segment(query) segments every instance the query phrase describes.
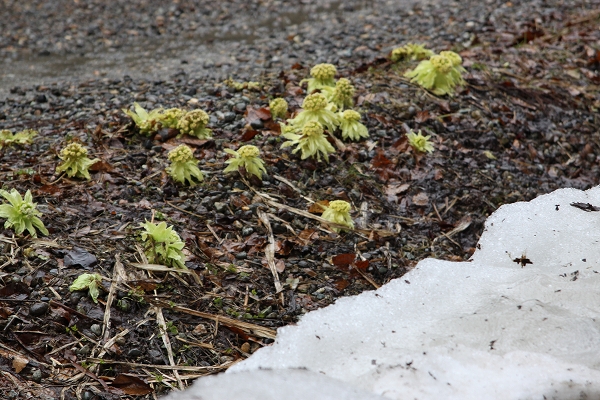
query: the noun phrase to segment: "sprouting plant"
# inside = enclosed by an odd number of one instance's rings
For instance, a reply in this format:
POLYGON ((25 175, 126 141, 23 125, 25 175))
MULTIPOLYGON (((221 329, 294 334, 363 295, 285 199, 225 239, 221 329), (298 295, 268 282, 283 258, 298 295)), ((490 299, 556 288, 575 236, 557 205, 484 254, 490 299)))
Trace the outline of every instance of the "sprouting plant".
POLYGON ((360 140, 361 138, 365 138, 369 137, 368 131, 367 127, 360 122, 361 116, 358 112, 351 110, 347 110, 339 114, 340 130, 341 130, 343 139, 348 139, 356 141, 360 140))
POLYGON ((78 143, 74 142, 69 144, 61 150, 59 157, 63 162, 56 169, 57 172, 66 172, 67 176, 72 177, 78 177, 87 179, 91 179, 88 169, 92 165, 99 161, 97 158, 92 160, 87 157, 88 152, 86 148, 82 146, 78 143))
MULTIPOLYGON (((347 202, 342 200, 335 200, 331 201, 322 214, 322 218, 335 223, 346 226, 351 229, 355 228, 351 217, 349 212, 352 206, 347 202)), ((341 229, 333 227, 332 229, 338 233, 341 229)))
POLYGON ((123 112, 130 116, 143 135, 148 135, 161 129, 161 118, 163 110, 162 108, 155 109, 148 112, 136 102, 134 105, 134 111, 123 109, 123 112))
POLYGON ((228 86, 236 90, 240 91, 244 89, 253 90, 260 90, 260 84, 261 83, 252 81, 244 82, 237 82, 230 78, 224 81, 224 83, 228 86))
POLYGON ((282 98, 277 98, 272 100, 269 104, 271 115, 273 119, 278 118, 285 118, 286 115, 288 111, 288 104, 286 100, 282 98))
POLYGON ((37 131, 27 129, 13 134, 8 130, 0 130, 0 148, 1 150, 4 146, 8 146, 13 144, 22 145, 29 144, 33 143, 33 138, 37 135, 37 131))
POLYGON ((23 199, 15 188, 9 192, 0 188, 0 195, 6 199, 10 203, 0 205, 0 218, 8 219, 3 226, 6 228, 13 228, 16 234, 21 235, 26 229, 32 237, 36 237, 36 228, 44 235, 50 234, 40 219, 42 213, 37 210, 36 205, 33 201, 31 192, 28 189, 23 199))
POLYGON ((423 136, 420 130, 415 135, 415 132, 411 130, 407 135, 408 140, 411 147, 416 151, 422 153, 426 152, 431 153, 434 151, 434 146, 429 140, 430 136, 423 136))
POLYGON ((174 231, 172 226, 167 227, 165 221, 158 224, 146 221, 142 226, 145 230, 142 234, 142 239, 145 243, 145 253, 150 263, 158 263, 169 267, 173 267, 187 269, 185 265, 185 256, 182 251, 185 245, 178 234, 174 231))
POLYGON ((209 121, 209 116, 205 111, 198 109, 197 110, 193 110, 186 113, 180 118, 176 128, 183 134, 189 134, 190 136, 194 136, 200 139, 208 139, 212 138, 212 130, 205 128, 209 121))
POLYGON ((84 273, 77 278, 68 289, 72 292, 75 291, 79 291, 89 289, 89 294, 93 301, 97 303, 97 299, 99 295, 99 287, 102 287, 102 277, 97 273, 92 274, 84 273))
POLYGON ((283 143, 281 148, 289 147, 295 145, 297 146, 293 153, 301 151, 301 159, 305 159, 312 156, 316 155, 319 162, 322 154, 327 163, 329 160, 328 154, 336 152, 332 145, 328 142, 324 132, 323 126, 318 121, 309 121, 304 125, 301 135, 291 132, 282 133, 282 136, 290 140, 283 143))
POLYGON ((192 149, 186 145, 183 144, 171 150, 168 154, 168 158, 171 163, 169 167, 167 167, 167 171, 172 178, 176 181, 185 184, 187 179, 191 187, 195 185, 193 178, 195 178, 199 181, 203 181, 204 177, 197 165, 198 161, 193 155, 192 149))
POLYGON ((321 63, 323 64, 318 64, 313 67, 310 72, 311 78, 303 80, 301 83, 306 82, 308 83, 307 93, 311 93, 315 90, 330 86, 331 87, 335 87, 335 82, 334 78, 337 72, 336 68, 333 64, 321 63))
POLYGON ((287 121, 289 123, 294 127, 296 131, 302 130, 306 123, 311 122, 319 122, 322 126, 326 128, 331 132, 335 130, 338 124, 337 116, 332 110, 327 109, 328 103, 326 97, 321 93, 314 93, 307 96, 304 100, 302 106, 303 110, 294 118, 287 121))
POLYGON ((397 48, 393 49, 391 55, 391 61, 396 62, 408 59, 413 61, 418 60, 424 60, 434 55, 434 52, 430 50, 425 48, 424 45, 420 45, 411 43, 409 43, 404 46, 397 48))
POLYGON ((429 60, 422 61, 414 70, 406 72, 404 77, 411 78, 411 82, 415 82, 426 89, 430 90, 435 94, 440 96, 446 94, 453 95, 456 86, 464 83, 461 73, 466 72, 461 65, 462 61, 459 55, 453 52, 441 52, 445 54, 433 55, 429 60))
POLYGON ((185 115, 185 111, 178 108, 170 108, 161 113, 159 117, 159 121, 162 127, 167 128, 177 128, 178 123, 181 118, 185 115))
POLYGON ((256 146, 250 145, 245 145, 240 147, 237 151, 230 149, 224 149, 225 152, 234 156, 234 158, 231 158, 225 161, 228 165, 223 172, 225 173, 238 171, 239 167, 244 167, 247 173, 257 176, 260 179, 262 179, 262 174, 266 172, 264 162, 260 157, 260 151, 256 146))
POLYGON ((335 105, 339 110, 343 110, 345 108, 350 108, 355 104, 353 99, 355 92, 355 88, 347 78, 340 78, 336 83, 334 88, 332 87, 327 87, 322 89, 322 92, 330 103, 335 105))

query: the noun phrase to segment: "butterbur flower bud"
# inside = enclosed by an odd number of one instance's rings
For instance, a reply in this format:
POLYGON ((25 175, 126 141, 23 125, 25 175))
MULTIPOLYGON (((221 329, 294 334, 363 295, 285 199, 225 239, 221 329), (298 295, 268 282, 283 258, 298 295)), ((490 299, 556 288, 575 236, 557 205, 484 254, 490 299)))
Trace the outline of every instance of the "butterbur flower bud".
POLYGON ((303 111, 298 114, 295 118, 287 121, 293 127, 293 131, 301 131, 307 122, 312 121, 318 122, 331 132, 335 130, 338 124, 336 113, 328 109, 328 103, 326 97, 320 93, 315 93, 307 96, 302 103, 303 111))
POLYGON ((348 79, 344 78, 340 78, 336 83, 334 88, 328 87, 322 89, 322 92, 330 103, 335 105, 338 109, 342 110, 345 108, 351 108, 354 104, 353 98, 355 93, 355 88, 348 79))
POLYGON ((431 154, 434 150, 434 146, 429 140, 430 136, 423 136, 420 130, 416 134, 411 130, 407 135, 408 140, 411 147, 418 152, 424 153, 426 152, 431 154))
POLYGON ((272 118, 274 119, 277 118, 285 118, 286 115, 288 111, 288 104, 286 100, 282 98, 276 98, 270 102, 269 106, 272 118))
MULTIPOLYGON (((328 206, 322 214, 322 218, 335 223, 346 226, 351 229, 355 228, 350 213, 351 206, 348 202, 341 200, 335 200, 330 202, 328 206)), ((338 233, 342 229, 333 227, 332 229, 338 233)))
POLYGON ((282 144, 281 148, 283 148, 296 145, 296 149, 292 152, 296 153, 301 150, 301 159, 305 159, 316 155, 318 161, 320 161, 321 153, 327 162, 329 161, 328 155, 335 152, 335 150, 331 144, 327 141, 322 124, 316 121, 309 121, 302 127, 302 135, 291 133, 282 133, 282 136, 290 140, 282 144))
POLYGON ((339 114, 339 126, 342 133, 343 139, 348 139, 356 141, 361 139, 369 137, 368 130, 360 121, 361 117, 360 113, 352 110, 347 110, 339 114))
POLYGON ((462 77, 462 73, 466 72, 460 64, 462 60, 459 55, 453 52, 443 52, 439 55, 432 56, 430 60, 422 61, 414 70, 406 72, 405 77, 411 78, 411 82, 415 82, 426 89, 430 90, 437 95, 453 95, 456 86, 464 84, 464 80, 462 77))
POLYGON ((304 80, 302 82, 306 81, 308 84, 307 92, 310 93, 318 89, 322 89, 329 86, 331 87, 335 86, 335 82, 334 78, 337 72, 335 65, 330 64, 322 63, 324 64, 319 64, 313 67, 310 72, 312 78, 304 80))
POLYGON ((173 129, 177 128, 178 123, 181 118, 185 115, 185 111, 178 108, 172 108, 166 110, 162 113, 160 117, 160 121, 162 125, 162 127, 167 128, 173 128, 173 129))
POLYGON ((198 160, 193 155, 192 149, 186 145, 181 145, 168 152, 168 158, 171 164, 167 169, 167 171, 172 178, 176 181, 185 184, 187 180, 191 186, 195 186, 194 178, 201 182, 204 178, 204 176, 197 166, 198 160))
POLYGON ((87 179, 91 179, 88 169, 92 165, 101 160, 95 159, 92 160, 87 157, 88 152, 86 148, 77 143, 71 143, 61 150, 59 157, 63 162, 56 169, 57 172, 66 172, 67 176, 72 177, 78 177, 87 179))
POLYGON ((244 167, 247 173, 257 176, 260 179, 262 179, 262 174, 267 172, 266 171, 263 160, 259 157, 260 151, 256 146, 250 145, 244 145, 236 151, 229 149, 224 149, 225 152, 234 156, 234 158, 231 158, 225 162, 230 165, 223 171, 225 173, 238 171, 240 167, 244 167))
POLYGON ((187 134, 191 136, 194 136, 200 139, 208 139, 212 138, 212 131, 206 128, 210 118, 207 113, 199 109, 197 110, 193 110, 186 113, 180 118, 177 125, 177 129, 183 134, 187 134))
POLYGON ((328 103, 324 95, 320 93, 315 93, 307 96, 304 100, 302 106, 303 109, 309 111, 319 111, 326 108, 328 103))
POLYGON ((392 50, 391 57, 392 62, 396 62, 407 59, 414 60, 423 60, 428 58, 434 55, 433 51, 425 48, 424 45, 420 45, 409 43, 402 47, 392 50))

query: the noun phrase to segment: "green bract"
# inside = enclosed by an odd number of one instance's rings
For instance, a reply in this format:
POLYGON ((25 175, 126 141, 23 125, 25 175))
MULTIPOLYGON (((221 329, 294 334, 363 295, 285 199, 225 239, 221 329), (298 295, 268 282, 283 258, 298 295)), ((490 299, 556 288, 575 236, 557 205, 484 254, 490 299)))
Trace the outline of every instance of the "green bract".
POLYGON ((191 178, 195 178, 199 181, 203 181, 204 177, 197 165, 198 161, 193 155, 192 149, 186 145, 180 145, 173 149, 168 153, 168 157, 171 164, 166 170, 175 181, 185 184, 186 179, 189 182, 190 186, 194 186, 196 182, 191 178))
POLYGON ((310 72, 312 78, 306 79, 301 82, 307 82, 308 84, 307 93, 310 93, 318 89, 322 89, 325 87, 335 87, 335 82, 334 78, 337 72, 335 65, 330 64, 322 63, 324 64, 319 64, 313 67, 310 72))
POLYGON ((92 165, 101 160, 95 159, 92 160, 87 157, 88 152, 87 149, 82 146, 78 143, 71 143, 61 150, 59 157, 63 162, 56 169, 57 172, 65 172, 70 177, 78 177, 90 180, 90 175, 88 169, 92 165))
POLYGON ((424 60, 434 55, 434 52, 430 50, 425 48, 424 45, 419 45, 410 43, 402 47, 393 49, 391 55, 391 61, 396 62, 407 59, 413 60, 424 60))
POLYGON ((302 135, 291 132, 286 132, 282 133, 282 136, 290 140, 282 144, 281 148, 289 147, 295 145, 297 146, 293 153, 301 151, 301 159, 305 159, 312 156, 316 155, 319 162, 322 153, 327 162, 329 161, 328 154, 336 152, 332 145, 328 142, 324 134, 323 126, 318 121, 309 121, 304 126, 302 130, 302 135))
POLYGON ((367 127, 360 122, 361 116, 358 112, 351 110, 347 110, 339 114, 340 130, 341 130, 343 139, 348 139, 356 141, 360 140, 361 138, 365 138, 369 137, 368 131, 367 127))
POLYGON ((225 161, 228 165, 223 172, 225 173, 238 171, 239 167, 244 167, 247 173, 257 176, 260 179, 262 179, 262 174, 267 172, 264 166, 264 161, 259 157, 260 151, 256 146, 250 145, 244 145, 236 151, 229 149, 224 149, 225 152, 234 156, 234 158, 230 158, 229 160, 225 161))
POLYGON ((285 118, 286 115, 288 110, 288 104, 286 100, 282 98, 276 98, 270 102, 269 106, 272 118, 274 119, 277 118, 285 118))
POLYGON ((294 118, 287 121, 289 123, 294 126, 296 131, 302 130, 306 123, 311 122, 319 122, 322 126, 326 128, 331 132, 335 130, 338 124, 337 117, 335 113, 327 108, 328 104, 326 97, 320 93, 315 93, 307 96, 304 100, 302 106, 303 110, 294 118))
POLYGON ((461 66, 462 60, 459 55, 453 52, 447 51, 437 55, 432 56, 429 60, 423 61, 413 70, 406 73, 404 77, 411 78, 411 82, 414 82, 438 95, 453 95, 456 86, 464 84, 464 80, 461 74, 467 71, 461 66))
POLYGON ((4 204, 0 205, 0 218, 8 219, 3 226, 6 228, 13 228, 16 234, 20 234, 27 230, 31 236, 36 237, 36 227, 44 236, 49 234, 43 223, 38 217, 43 215, 36 208, 36 203, 33 203, 31 193, 28 189, 23 199, 17 190, 13 189, 9 192, 5 190, 0 189, 0 195, 6 199, 11 204, 4 204))
POLYGON ((139 129, 140 133, 148 135, 161 129, 161 120, 163 109, 161 108, 155 109, 149 112, 148 112, 136 102, 134 105, 134 112, 127 109, 123 109, 124 112, 131 117, 136 125, 139 129))
POLYGON ((37 135, 37 131, 31 130, 25 130, 18 132, 14 134, 7 130, 0 130, 0 148, 1 150, 4 146, 8 146, 14 144, 22 145, 29 144, 33 143, 33 138, 37 135))
MULTIPOLYGON (((353 229, 354 225, 351 217, 349 213, 351 207, 349 203, 345 201, 341 200, 336 200, 329 203, 329 205, 322 214, 322 218, 335 223, 347 226, 348 228, 353 229)), ((333 231, 339 232, 341 229, 332 227, 333 231)))
POLYGON ((420 129, 416 135, 412 130, 407 134, 408 141, 411 147, 417 151, 423 153, 427 152, 431 154, 434 150, 433 144, 429 142, 430 136, 422 136, 420 129))
POLYGON ((165 222, 160 222, 158 225, 147 221, 142 226, 145 230, 142 234, 142 239, 145 243, 145 253, 150 263, 155 263, 162 264, 166 266, 187 269, 185 265, 185 255, 181 252, 185 245, 177 233, 174 231, 172 226, 168 227, 165 222))
POLYGON ((209 117, 207 113, 199 109, 197 110, 193 110, 186 113, 180 118, 177 125, 177 129, 183 134, 189 134, 190 136, 194 136, 200 139, 208 139, 212 138, 212 130, 205 128, 209 121, 209 117))
POLYGON ((98 303, 97 299, 99 295, 99 287, 101 287, 102 279, 101 275, 97 274, 90 274, 86 273, 79 276, 73 283, 69 288, 70 291, 79 291, 88 289, 90 296, 95 303, 98 303))

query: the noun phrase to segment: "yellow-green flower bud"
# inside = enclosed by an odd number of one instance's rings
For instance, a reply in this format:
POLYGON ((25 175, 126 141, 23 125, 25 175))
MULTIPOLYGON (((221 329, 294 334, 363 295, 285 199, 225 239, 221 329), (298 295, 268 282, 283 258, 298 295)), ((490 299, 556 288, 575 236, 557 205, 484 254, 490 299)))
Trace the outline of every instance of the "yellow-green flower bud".
POLYGON ((260 153, 259 149, 255 146, 253 145, 244 145, 237 151, 240 156, 244 158, 258 157, 260 153))
POLYGON ((282 98, 276 98, 270 102, 269 106, 271 113, 273 119, 278 118, 283 118, 286 116, 288 109, 288 104, 286 100, 282 98))
POLYGON ((446 74, 450 72, 453 66, 452 60, 444 56, 440 55, 435 55, 430 58, 430 61, 433 67, 440 72, 446 74))
POLYGON ((172 108, 166 110, 161 114, 160 119, 161 124, 165 128, 177 128, 177 125, 180 119, 185 115, 184 111, 178 108, 172 108))
MULTIPOLYGON (((348 228, 352 229, 354 228, 354 224, 351 217, 349 213, 351 206, 348 202, 341 200, 336 200, 330 202, 328 206, 322 214, 322 218, 335 223, 347 226, 348 228)), ((338 228, 331 228, 338 233, 341 230, 338 228)))
POLYGON ((347 110, 342 113, 342 118, 347 121, 358 121, 362 118, 361 117, 360 113, 357 112, 352 110, 347 110))
POLYGON ((201 139, 207 139, 211 138, 211 131, 205 127, 209 121, 209 117, 207 113, 202 110, 198 109, 197 110, 193 110, 186 113, 180 118, 177 125, 177 129, 183 134, 188 134, 197 137, 201 139))
POLYGON ((320 81, 327 81, 332 79, 336 76, 337 71, 336 67, 332 64, 322 63, 323 64, 318 64, 311 69, 310 73, 312 77, 320 81))
POLYGON ((320 93, 314 93, 307 96, 304 100, 302 106, 303 109, 309 111, 317 111, 322 110, 326 108, 328 103, 324 95, 320 93))
POLYGON ((308 121, 304 126, 302 130, 303 135, 310 137, 311 136, 315 136, 322 135, 324 131, 323 125, 320 123, 316 121, 308 121))
POLYGON ((69 161, 85 157, 88 155, 88 150, 82 146, 78 143, 71 143, 61 150, 60 154, 60 158, 66 161, 69 161))
POLYGON ((169 161, 173 162, 177 162, 184 163, 193 159, 194 159, 193 153, 190 147, 186 145, 180 145, 173 149, 168 153, 168 157, 169 161))
POLYGON ((410 146, 417 151, 423 153, 427 152, 431 154, 434 150, 434 146, 429 141, 430 136, 423 136, 420 130, 416 134, 411 130, 407 135, 408 140, 410 146))
POLYGON ((460 66, 462 63, 462 58, 457 53, 450 51, 441 51, 438 55, 445 57, 451 61, 453 67, 460 66))

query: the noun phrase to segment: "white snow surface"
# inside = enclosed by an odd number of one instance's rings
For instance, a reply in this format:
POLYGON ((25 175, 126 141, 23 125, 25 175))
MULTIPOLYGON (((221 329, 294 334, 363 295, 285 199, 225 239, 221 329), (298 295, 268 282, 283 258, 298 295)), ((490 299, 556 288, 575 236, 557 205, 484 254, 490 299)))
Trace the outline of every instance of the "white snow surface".
POLYGON ((334 305, 306 314, 297 325, 280 328, 274 344, 258 351, 220 376, 199 379, 189 390, 169 399, 222 399, 233 398, 256 399, 329 399, 331 391, 340 399, 376 398, 405 399, 600 399, 600 212, 587 212, 570 204, 583 203, 600 207, 600 186, 586 191, 562 189, 530 201, 501 206, 487 221, 475 253, 469 262, 452 262, 429 259, 421 261, 412 271, 374 291, 339 299, 334 305), (523 266, 514 259, 526 259, 532 262, 523 266))

